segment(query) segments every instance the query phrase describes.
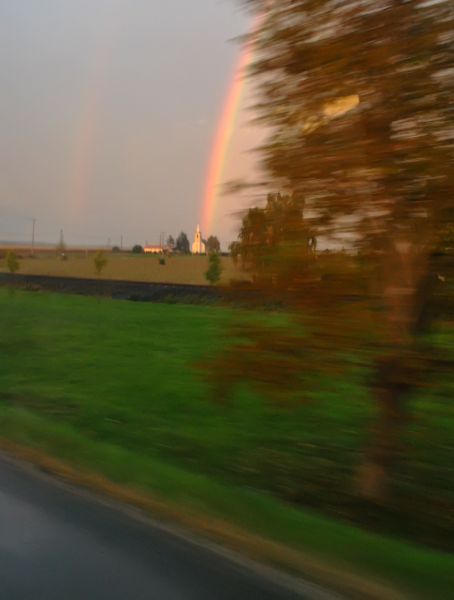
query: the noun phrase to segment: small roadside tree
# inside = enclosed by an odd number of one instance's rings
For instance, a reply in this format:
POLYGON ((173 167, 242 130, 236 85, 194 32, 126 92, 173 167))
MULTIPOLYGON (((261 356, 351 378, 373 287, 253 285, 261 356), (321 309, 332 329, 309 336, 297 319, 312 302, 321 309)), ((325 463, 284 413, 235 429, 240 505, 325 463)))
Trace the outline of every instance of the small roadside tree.
POLYGON ((205 274, 206 279, 213 285, 217 283, 220 279, 222 271, 222 268, 220 260, 219 253, 214 252, 209 255, 209 266, 205 274))
POLYGON ((97 251, 94 257, 94 263, 97 276, 101 276, 103 270, 107 264, 108 261, 103 251, 99 250, 100 251, 97 251))
POLYGON ((138 244, 135 244, 132 249, 132 253, 136 254, 140 254, 144 252, 144 250, 142 246, 138 244))
POLYGON ((20 268, 20 264, 17 256, 15 252, 13 251, 8 251, 6 255, 6 264, 9 271, 12 274, 16 273, 20 268))

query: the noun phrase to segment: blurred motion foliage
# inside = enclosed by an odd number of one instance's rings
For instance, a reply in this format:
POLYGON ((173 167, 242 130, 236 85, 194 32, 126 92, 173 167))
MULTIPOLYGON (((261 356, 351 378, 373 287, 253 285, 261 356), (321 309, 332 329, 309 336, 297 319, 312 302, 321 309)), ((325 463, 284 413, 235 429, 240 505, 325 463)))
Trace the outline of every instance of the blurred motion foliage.
MULTIPOLYGON (((194 362, 205 363, 214 354, 222 354, 230 342, 223 334, 231 319, 255 325, 268 332, 268 343, 282 344, 280 332, 289 332, 290 317, 286 311, 263 311, 169 303, 122 302, 67 294, 16 291, 13 302, 8 290, 0 287, 0 424, 2 436, 45 451, 111 477, 116 471, 116 453, 129 452, 121 462, 125 482, 140 487, 147 478, 154 492, 166 491, 169 473, 177 469, 171 491, 184 504, 198 494, 197 507, 203 510, 219 482, 224 486, 218 497, 228 515, 241 514, 248 525, 258 514, 244 497, 257 491, 260 502, 280 502, 288 524, 284 526, 276 513, 267 511, 262 519, 286 543, 307 541, 307 526, 295 529, 295 505, 304 516, 306 508, 386 534, 396 535, 446 550, 452 547, 454 524, 453 504, 454 490, 454 412, 449 401, 454 390, 451 374, 445 371, 435 385, 417 389, 412 427, 404 433, 406 457, 399 465, 393 505, 384 509, 358 501, 349 484, 352 470, 361 458, 367 426, 376 412, 364 386, 367 370, 354 356, 343 356, 349 371, 323 378, 314 373, 313 394, 307 403, 289 407, 263 401, 261 394, 241 386, 232 398, 230 408, 208 400, 209 387, 193 368, 194 362), (114 455, 95 460, 86 451, 86 443, 97 453, 107 446, 114 455), (198 476, 206 479, 202 487, 197 487, 198 476)), ((442 328, 430 335, 431 343, 444 355, 454 358, 454 328, 442 328)), ((329 548, 333 545, 333 521, 324 529, 316 528, 308 548, 312 551, 320 540, 329 548)), ((263 382, 275 374, 263 359, 256 362, 263 382)), ((339 553, 344 557, 345 544, 353 555, 362 555, 343 533, 339 553)))
POLYGON ((435 316, 450 319, 452 276, 453 171, 454 145, 453 106, 454 6, 449 1, 361 0, 249 0, 248 5, 259 15, 257 27, 247 42, 254 47, 255 59, 251 72, 259 93, 256 110, 271 134, 261 149, 264 169, 269 175, 269 189, 284 189, 285 195, 270 194, 265 208, 249 209, 232 252, 253 275, 259 298, 284 303, 292 315, 292 324, 274 332, 255 322, 232 328, 230 350, 219 357, 214 372, 223 393, 233 383, 249 378, 280 402, 288 393, 307 399, 318 380, 349 366, 340 356, 354 356, 370 367, 369 389, 377 410, 374 427, 355 481, 361 496, 378 502, 389 499, 391 476, 400 453, 403 428, 409 417, 409 396, 441 369, 453 366, 429 348, 425 334, 435 316), (315 253, 315 238, 328 251, 315 253))

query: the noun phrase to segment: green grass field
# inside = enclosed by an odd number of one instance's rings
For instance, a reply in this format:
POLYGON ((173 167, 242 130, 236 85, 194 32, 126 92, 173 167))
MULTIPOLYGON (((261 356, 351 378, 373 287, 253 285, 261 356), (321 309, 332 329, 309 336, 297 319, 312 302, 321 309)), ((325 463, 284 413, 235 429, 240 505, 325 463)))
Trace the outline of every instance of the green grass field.
MULTIPOLYGON (((239 390, 231 407, 216 404, 196 365, 223 349, 223 328, 234 313, 228 309, 196 306, 117 302, 110 300, 0 289, 0 425, 3 436, 47 451, 81 467, 94 469, 118 481, 158 492, 162 496, 227 519, 289 545, 305 548, 323 557, 339 558, 369 573, 418 589, 424 597, 442 597, 454 583, 452 557, 410 545, 415 541, 447 549, 453 532, 454 416, 450 405, 453 389, 452 378, 436 382, 413 401, 414 421, 410 424, 405 441, 406 457, 399 469, 395 505, 387 511, 375 511, 358 505, 351 491, 351 475, 359 460, 373 408, 362 382, 364 375, 356 366, 346 380, 324 381, 312 403, 295 409, 280 409, 264 402, 247 388, 239 390), (403 540, 396 541, 341 524, 342 520, 403 540)), ((436 343, 453 355, 454 333, 446 329, 436 335, 436 343)))
MULTIPOLYGON (((205 275, 208 265, 208 256, 177 255, 166 257, 164 265, 160 264, 157 255, 135 255, 131 253, 110 253, 106 255, 108 262, 101 275, 101 279, 114 279, 118 280, 191 284, 208 284, 205 275)), ((53 254, 37 254, 35 258, 24 258, 20 260, 20 274, 89 278, 97 278, 93 260, 94 255, 72 254, 68 252, 68 260, 64 261, 53 254)), ((230 257, 221 257, 222 270, 221 283, 228 283, 232 280, 243 280, 247 276, 236 267, 230 257)), ((0 258, 0 271, 7 271, 5 260, 0 258)))

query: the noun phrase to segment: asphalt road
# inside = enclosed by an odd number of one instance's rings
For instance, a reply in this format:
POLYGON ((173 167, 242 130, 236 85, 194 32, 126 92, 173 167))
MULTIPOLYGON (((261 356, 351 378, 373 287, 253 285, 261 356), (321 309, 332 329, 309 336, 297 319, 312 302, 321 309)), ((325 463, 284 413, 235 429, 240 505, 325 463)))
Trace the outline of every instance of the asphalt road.
POLYGON ((106 503, 5 458, 0 456, 0 598, 7 600, 93 600, 176 600, 185 599, 209 600, 240 599, 280 600, 298 598, 312 599, 321 597, 314 588, 309 587, 303 592, 279 584, 268 573, 245 566, 184 537, 173 533, 106 503))

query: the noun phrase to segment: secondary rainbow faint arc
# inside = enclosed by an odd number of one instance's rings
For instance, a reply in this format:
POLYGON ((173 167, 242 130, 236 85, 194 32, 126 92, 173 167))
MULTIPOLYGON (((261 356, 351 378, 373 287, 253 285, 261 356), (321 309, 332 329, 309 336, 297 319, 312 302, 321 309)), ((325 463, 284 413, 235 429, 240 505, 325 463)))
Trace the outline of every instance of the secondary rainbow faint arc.
POLYGON ((97 136, 103 91, 103 87, 99 79, 99 83, 92 87, 88 96, 83 104, 81 115, 76 131, 74 146, 73 157, 71 164, 70 197, 70 206, 72 218, 78 218, 86 213, 89 191, 89 186, 92 173, 97 136))
POLYGON ((89 200, 89 190, 95 163, 95 158, 100 129, 100 122, 103 110, 103 99, 107 82, 106 75, 111 64, 119 36, 121 23, 121 13, 100 38, 94 53, 89 74, 87 78, 87 84, 84 96, 81 103, 80 114, 75 130, 73 145, 72 159, 70 163, 69 184, 69 207, 72 219, 77 219, 86 213, 89 200))
POLYGON ((205 185, 201 222, 203 231, 208 235, 211 229, 218 199, 220 194, 219 190, 231 140, 235 127, 245 86, 245 70, 252 60, 253 54, 253 44, 247 44, 242 51, 235 67, 233 76, 220 118, 213 144, 205 185))

